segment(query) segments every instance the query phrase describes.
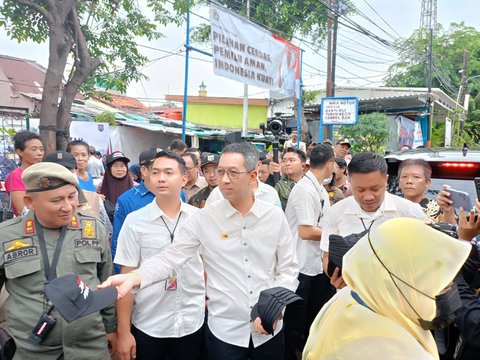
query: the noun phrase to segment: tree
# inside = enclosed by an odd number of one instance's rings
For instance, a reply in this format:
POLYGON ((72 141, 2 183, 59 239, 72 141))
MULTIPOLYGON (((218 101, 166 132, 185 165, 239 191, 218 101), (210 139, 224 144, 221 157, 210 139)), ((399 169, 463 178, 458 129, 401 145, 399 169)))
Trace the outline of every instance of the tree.
POLYGON ((157 25, 173 22, 179 23, 183 18, 179 15, 185 11, 186 4, 184 0, 175 0, 171 12, 164 7, 165 0, 147 0, 142 9, 135 0, 61 0, 4 0, 0 12, 5 17, 0 22, 7 30, 7 35, 20 42, 31 40, 40 43, 49 41, 49 61, 43 89, 40 114, 40 132, 43 138, 48 152, 64 147, 69 139, 70 112, 73 101, 78 92, 82 91, 88 96, 93 94, 95 83, 106 84, 106 89, 115 88, 123 92, 130 81, 145 78, 138 69, 149 60, 142 55, 135 40, 142 37, 151 40, 162 36, 157 30, 157 25), (62 78, 67 72, 66 81, 62 78), (67 65, 70 60, 72 65, 67 65))
MULTIPOLYGON (((461 73, 459 73, 463 66, 464 49, 468 50, 468 61, 467 78, 480 74, 480 32, 473 27, 469 27, 462 23, 451 23, 448 29, 444 30, 441 25, 437 25, 432 44, 434 69, 433 76, 433 87, 438 87, 445 91, 448 95, 456 99, 461 80, 461 73)), ((386 86, 411 87, 427 87, 428 71, 428 45, 429 39, 424 30, 416 30, 408 39, 400 41, 397 45, 398 49, 403 49, 397 62, 390 66, 386 80, 386 86)), ((468 82, 468 90, 475 96, 480 90, 480 77, 468 82)))
POLYGON ((340 130, 342 137, 350 139, 352 146, 352 150, 355 152, 369 151, 377 153, 384 153, 392 134, 388 117, 382 113, 372 113, 359 116, 359 119, 357 125, 347 126, 342 126, 340 130))

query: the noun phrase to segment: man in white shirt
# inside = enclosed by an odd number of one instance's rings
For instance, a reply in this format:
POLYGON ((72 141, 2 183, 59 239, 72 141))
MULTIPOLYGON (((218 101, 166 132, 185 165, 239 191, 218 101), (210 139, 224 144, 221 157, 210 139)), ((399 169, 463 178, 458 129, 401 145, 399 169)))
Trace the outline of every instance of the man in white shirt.
MULTIPOLYGON (((353 195, 337 203, 331 207, 325 219, 320 246, 323 252, 323 267, 327 273, 328 265, 329 237, 332 234, 343 236, 360 233, 366 230, 374 229, 387 220, 398 217, 410 217, 424 220, 425 216, 420 205, 386 192, 388 167, 384 158, 377 154, 367 152, 354 155, 348 167, 350 185, 353 195)), ((345 286, 343 279, 339 274, 338 267, 331 277, 331 282, 337 289, 345 286)))
POLYGON ((334 294, 334 289, 330 284, 330 279, 323 273, 322 262, 322 252, 320 248, 320 243, 322 232, 322 221, 330 206, 329 196, 323 185, 323 181, 331 179, 334 165, 334 153, 331 145, 321 144, 312 148, 310 154, 310 169, 297 183, 291 191, 285 212, 293 238, 296 242, 296 248, 300 271, 299 276, 299 284, 296 293, 305 300, 304 307, 287 307, 285 315, 285 332, 286 360, 296 359, 296 351, 302 352, 305 342, 308 336, 310 326, 321 308, 334 294))
POLYGON ((294 147, 297 148, 297 147, 305 153, 306 153, 306 144, 303 142, 302 141, 298 142, 298 134, 297 130, 292 130, 291 132, 290 139, 286 141, 285 142, 283 146, 284 150, 285 150, 290 147, 294 147))
POLYGON ((161 253, 148 260, 136 270, 130 273, 110 277, 101 287, 116 286, 120 296, 127 294, 132 288, 139 287, 143 289, 157 282, 165 280, 173 270, 188 260, 201 247, 203 261, 208 277, 206 286, 209 299, 208 315, 207 344, 209 359, 213 360, 282 359, 284 351, 282 324, 280 319, 275 323, 273 336, 267 335, 258 316, 253 322, 250 318, 251 309, 257 303, 260 291, 279 286, 295 291, 297 287, 298 265, 295 254, 295 245, 286 219, 281 209, 256 199, 251 189, 252 184, 257 181, 256 164, 258 160, 258 152, 252 144, 245 143, 227 145, 222 154, 217 171, 219 186, 225 198, 202 209, 183 226, 176 241, 161 253))
MULTIPOLYGON (((119 354, 121 360, 139 359, 194 360, 198 359, 202 343, 205 292, 203 267, 200 257, 197 252, 183 265, 177 268, 173 277, 163 282, 156 283, 133 294, 129 294, 118 301, 117 305, 119 354)), ((156 155, 150 170, 150 186, 156 196, 154 201, 142 208, 129 214, 121 228, 114 262, 121 265, 121 273, 128 273, 142 265, 146 260, 159 253, 168 245, 176 241, 177 233, 186 221, 197 213, 197 208, 182 202, 180 198, 180 192, 187 179, 184 159, 175 154, 166 152, 161 152, 156 155)))
POLYGON ((87 171, 91 174, 94 179, 100 179, 103 177, 104 173, 104 167, 102 161, 98 158, 96 156, 96 150, 94 146, 89 146, 89 159, 87 163, 87 171))

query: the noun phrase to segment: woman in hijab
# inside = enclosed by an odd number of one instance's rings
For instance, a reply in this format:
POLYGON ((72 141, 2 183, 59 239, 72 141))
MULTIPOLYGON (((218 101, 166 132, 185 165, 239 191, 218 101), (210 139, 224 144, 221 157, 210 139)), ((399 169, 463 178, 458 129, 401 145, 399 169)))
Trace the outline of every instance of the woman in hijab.
POLYGON ((129 189, 133 187, 133 180, 128 174, 128 169, 127 165, 130 160, 120 151, 117 151, 107 156, 106 163, 107 168, 99 192, 105 196, 105 203, 108 213, 112 212, 112 206, 114 208, 117 200, 120 195, 129 189))
POLYGON ((386 222, 362 238, 343 258, 342 275, 347 286, 339 291, 321 310, 311 327, 309 337, 303 353, 303 359, 312 360, 349 359, 439 359, 437 348, 430 330, 440 326, 440 318, 444 320, 443 326, 454 319, 453 313, 460 305, 457 287, 451 283, 470 253, 471 245, 466 242, 456 240, 414 219, 396 218, 386 222))

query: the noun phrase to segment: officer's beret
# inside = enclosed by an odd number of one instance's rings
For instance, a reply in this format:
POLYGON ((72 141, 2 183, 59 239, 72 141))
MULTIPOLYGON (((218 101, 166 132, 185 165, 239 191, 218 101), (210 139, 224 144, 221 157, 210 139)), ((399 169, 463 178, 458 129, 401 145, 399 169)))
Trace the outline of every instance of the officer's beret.
POLYGON ((55 163, 45 162, 32 165, 23 171, 22 178, 28 192, 38 192, 56 189, 69 184, 76 186, 78 186, 78 181, 77 176, 63 166, 55 163))

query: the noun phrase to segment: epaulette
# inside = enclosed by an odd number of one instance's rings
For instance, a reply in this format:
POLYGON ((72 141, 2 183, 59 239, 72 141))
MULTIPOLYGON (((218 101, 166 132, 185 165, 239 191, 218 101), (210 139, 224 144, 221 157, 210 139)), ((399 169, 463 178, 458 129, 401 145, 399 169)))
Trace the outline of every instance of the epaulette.
POLYGON ((78 216, 79 214, 79 219, 82 220, 86 218, 87 219, 92 220, 96 220, 94 221, 101 223, 99 224, 105 225, 104 221, 98 217, 89 213, 86 213, 81 211, 77 211, 78 216))
POLYGON ((17 224, 22 221, 22 217, 18 216, 8 220, 1 223, 0 224, 0 229, 16 224, 17 224))

